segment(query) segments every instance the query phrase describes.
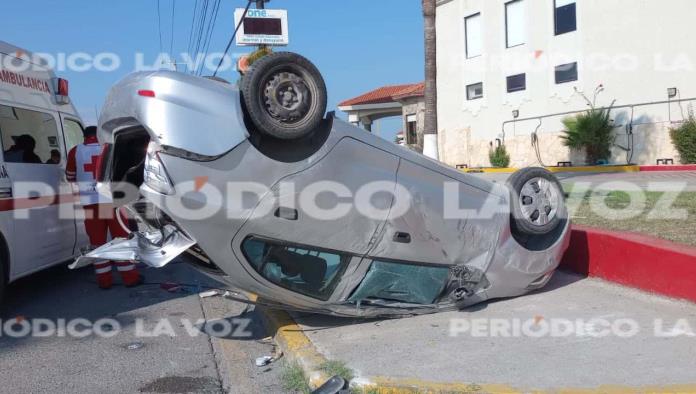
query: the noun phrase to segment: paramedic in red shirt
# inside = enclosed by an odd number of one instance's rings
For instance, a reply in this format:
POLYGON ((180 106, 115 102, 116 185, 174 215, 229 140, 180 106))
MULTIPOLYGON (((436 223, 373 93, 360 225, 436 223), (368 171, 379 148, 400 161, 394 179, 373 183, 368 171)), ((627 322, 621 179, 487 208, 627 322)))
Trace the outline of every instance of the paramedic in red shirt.
MULTIPOLYGON (((125 238, 129 235, 120 224, 116 217, 117 212, 109 198, 98 193, 96 188, 97 182, 96 178, 97 162, 101 152, 101 148, 96 136, 98 127, 93 126, 83 129, 84 143, 75 147, 69 152, 66 170, 67 180, 78 185, 80 201, 85 213, 85 227, 92 247, 99 247, 107 242, 107 234, 110 232, 112 238, 125 238)), ((130 287, 136 286, 142 283, 142 278, 133 262, 115 262, 117 269, 120 273, 125 286, 130 287)), ((110 289, 113 283, 111 260, 94 263, 98 286, 103 289, 110 289)))

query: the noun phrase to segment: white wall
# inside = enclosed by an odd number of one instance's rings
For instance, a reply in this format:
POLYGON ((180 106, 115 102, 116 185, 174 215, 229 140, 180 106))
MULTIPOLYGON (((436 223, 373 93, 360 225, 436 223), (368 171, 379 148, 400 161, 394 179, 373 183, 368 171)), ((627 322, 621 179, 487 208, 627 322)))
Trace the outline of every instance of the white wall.
MULTIPOLYGON (((505 0, 453 0, 439 2, 437 18, 438 38, 438 92, 441 159, 451 165, 489 166, 485 148, 489 142, 502 137, 502 122, 512 119, 512 110, 519 110, 521 118, 586 109, 587 105, 575 88, 592 98, 593 91, 600 83, 606 87, 596 100, 599 106, 608 105, 615 99, 618 105, 667 100, 667 88, 678 87, 682 98, 696 97, 696 45, 690 37, 696 22, 696 2, 690 0, 577 0, 577 31, 558 36, 554 36, 554 0, 526 0, 526 44, 506 49, 505 32, 505 0), (482 13, 483 56, 467 59, 465 53, 464 17, 478 12, 482 13), (579 81, 556 85, 554 71, 555 65, 579 62, 579 81), (506 76, 527 73, 527 87, 525 91, 510 93, 506 92, 506 76), (484 82, 484 99, 470 101, 466 100, 466 86, 476 82, 484 82)), ((674 103, 635 108, 634 122, 643 123, 644 139, 660 141, 661 148, 649 154, 636 152, 635 157, 642 162, 654 164, 656 158, 675 156, 671 144, 663 144, 670 125, 669 112, 673 120, 681 120, 689 104, 678 105, 674 103)), ((522 165, 535 165, 529 136, 540 123, 535 120, 508 125, 505 129, 505 141, 516 140, 518 157, 513 156, 513 162, 522 165)), ((550 150, 563 150, 558 139, 562 116, 543 120, 538 135, 543 144, 558 146, 550 150)), ((618 125, 625 125, 630 119, 630 108, 612 111, 618 125)), ((545 164, 554 164, 570 154, 555 153, 545 164)), ((625 144, 624 128, 617 128, 618 143, 625 144)), ((625 156, 619 151, 612 160, 625 163, 625 156)))

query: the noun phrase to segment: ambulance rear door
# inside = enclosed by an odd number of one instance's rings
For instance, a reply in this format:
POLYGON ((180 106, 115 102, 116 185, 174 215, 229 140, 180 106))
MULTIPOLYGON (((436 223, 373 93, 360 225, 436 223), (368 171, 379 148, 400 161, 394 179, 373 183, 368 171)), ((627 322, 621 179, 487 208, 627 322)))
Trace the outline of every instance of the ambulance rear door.
POLYGON ((14 258, 12 269, 13 277, 22 276, 72 258, 76 235, 72 190, 66 179, 64 171, 66 158, 59 126, 60 119, 58 113, 53 111, 22 106, 18 104, 6 104, 0 101, 0 130, 5 167, 8 175, 12 182, 12 208, 15 234, 12 254, 14 258))
MULTIPOLYGON (((67 160, 67 154, 76 146, 80 144, 84 141, 83 130, 83 125, 78 117, 70 114, 60 113, 63 135, 63 142, 66 154, 63 164, 63 168, 65 168, 65 160, 67 160)), ((74 253, 77 254, 82 249, 89 246, 89 241, 84 224, 84 220, 80 217, 74 221, 76 239, 74 247, 74 253)), ((72 189, 77 192, 76 187, 72 189)), ((79 208, 79 204, 74 207, 79 208)))

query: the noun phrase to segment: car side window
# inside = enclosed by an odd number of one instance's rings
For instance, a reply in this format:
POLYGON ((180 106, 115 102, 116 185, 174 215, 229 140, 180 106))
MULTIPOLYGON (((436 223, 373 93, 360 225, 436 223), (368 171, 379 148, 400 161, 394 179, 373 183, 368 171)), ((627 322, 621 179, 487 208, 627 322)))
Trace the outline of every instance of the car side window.
POLYGON ((3 152, 5 162, 10 163, 39 164, 58 165, 61 161, 62 155, 59 142, 57 123, 55 117, 48 113, 0 105, 0 133, 2 137, 3 152))
POLYGON ((70 152, 74 147, 82 143, 84 139, 83 134, 83 126, 78 122, 74 120, 65 118, 63 123, 63 127, 66 147, 66 152, 70 152))
POLYGON ((264 240, 252 237, 245 240, 242 245, 242 250, 247 260, 258 273, 271 282, 287 289, 307 296, 325 301, 329 299, 348 265, 351 256, 318 250, 311 247, 290 245, 275 241, 264 240))

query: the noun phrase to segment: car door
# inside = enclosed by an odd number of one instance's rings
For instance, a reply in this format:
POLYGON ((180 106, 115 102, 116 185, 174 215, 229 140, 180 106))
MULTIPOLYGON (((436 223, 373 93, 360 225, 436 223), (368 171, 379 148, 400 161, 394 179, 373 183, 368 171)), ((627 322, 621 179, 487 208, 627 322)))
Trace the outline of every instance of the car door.
POLYGON ((454 175, 450 176, 410 161, 402 160, 398 169, 397 183, 402 186, 399 190, 408 191, 412 202, 407 212, 396 215, 390 214, 385 226, 384 235, 368 254, 377 260, 388 259, 424 264, 447 266, 466 264, 480 264, 482 269, 490 259, 500 235, 501 221, 505 216, 498 208, 502 202, 495 195, 458 180, 454 175))
POLYGON ((71 204, 72 194, 64 176, 64 166, 66 155, 59 130, 59 115, 49 111, 29 109, 16 106, 1 105, 0 128, 5 166, 12 183, 13 215, 15 225, 13 273, 20 275, 32 272, 72 257, 75 240, 74 219, 61 217, 61 203, 71 204))
POLYGON ((386 219, 394 197, 388 193, 371 193, 378 189, 393 191, 399 158, 392 154, 360 141, 350 138, 344 138, 320 161, 303 171, 285 178, 272 188, 272 192, 258 204, 269 214, 253 214, 234 239, 247 263, 266 280, 291 290, 316 298, 327 298, 331 296, 322 290, 336 285, 351 256, 361 256, 367 253, 386 219), (365 202, 369 193, 370 208, 358 206, 354 201, 365 202), (320 269, 320 273, 304 271, 307 267, 320 269), (260 260, 263 256, 270 260, 264 261, 260 260))

